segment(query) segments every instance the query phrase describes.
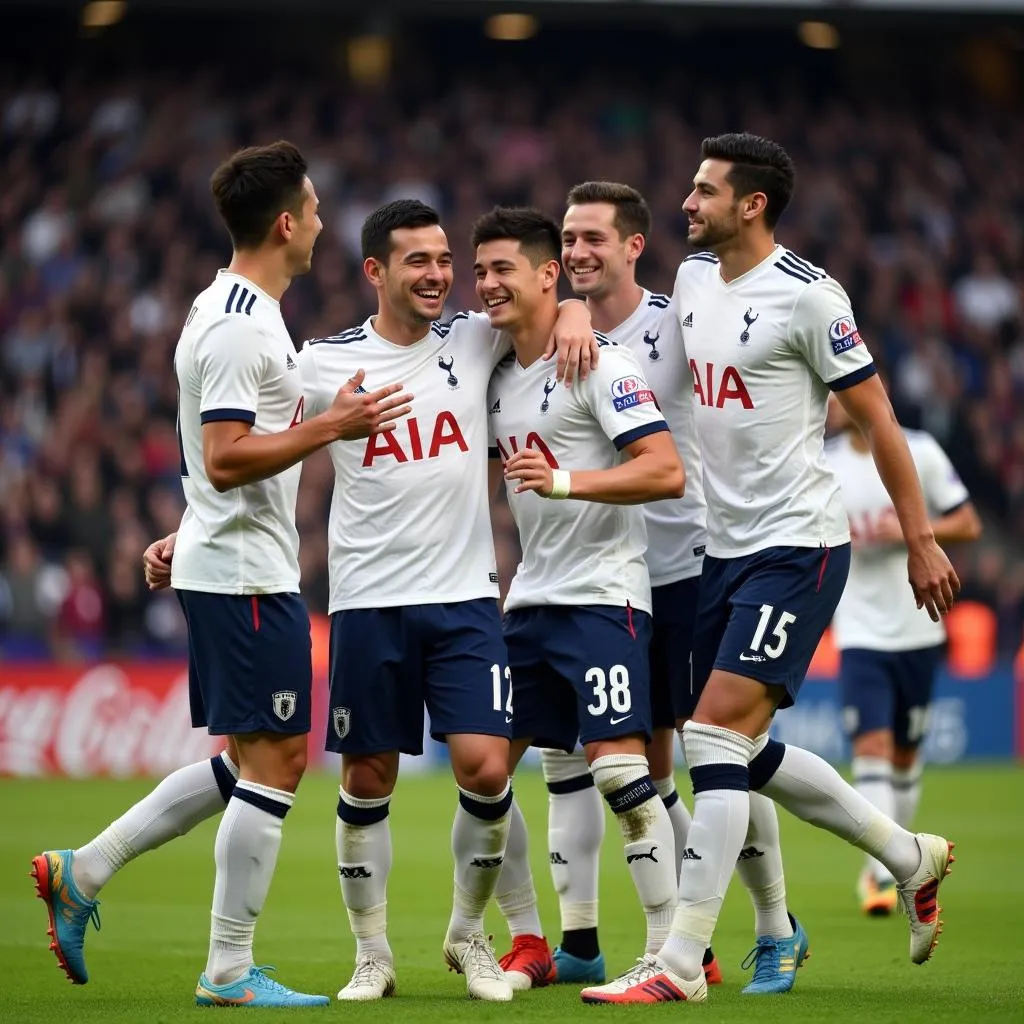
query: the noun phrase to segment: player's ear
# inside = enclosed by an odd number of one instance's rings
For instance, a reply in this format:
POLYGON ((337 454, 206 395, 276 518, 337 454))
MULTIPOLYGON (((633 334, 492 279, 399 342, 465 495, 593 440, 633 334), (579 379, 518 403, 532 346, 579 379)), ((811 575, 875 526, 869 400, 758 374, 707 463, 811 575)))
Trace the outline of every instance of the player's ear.
POLYGON ((627 262, 634 262, 639 259, 646 246, 646 241, 643 234, 637 233, 626 239, 626 248, 627 262))
POLYGON ((368 257, 364 260, 363 267, 364 275, 373 287, 378 288, 383 286, 384 265, 377 259, 373 257, 368 257))
POLYGON ((545 290, 555 287, 561 270, 559 260, 548 260, 543 267, 543 286, 545 290))
POLYGON ((741 204, 742 218, 747 221, 752 221, 763 214, 767 205, 767 197, 765 193, 761 192, 754 192, 745 197, 741 204))
POLYGON ((296 225, 296 219, 290 211, 284 210, 279 214, 274 223, 271 233, 286 242, 290 240, 294 232, 296 225))

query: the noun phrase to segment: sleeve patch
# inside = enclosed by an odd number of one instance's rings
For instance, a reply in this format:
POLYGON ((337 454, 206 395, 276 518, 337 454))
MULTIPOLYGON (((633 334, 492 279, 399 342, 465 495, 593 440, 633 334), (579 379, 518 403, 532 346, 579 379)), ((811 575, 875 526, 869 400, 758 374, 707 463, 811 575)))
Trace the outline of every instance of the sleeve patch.
POLYGON ((615 410, 619 412, 634 408, 642 404, 655 402, 655 397, 653 392, 642 378, 636 375, 629 375, 615 380, 610 387, 615 410))
POLYGON ((863 342, 852 316, 843 316, 833 321, 829 328, 829 335, 833 352, 837 356, 853 348, 863 342))

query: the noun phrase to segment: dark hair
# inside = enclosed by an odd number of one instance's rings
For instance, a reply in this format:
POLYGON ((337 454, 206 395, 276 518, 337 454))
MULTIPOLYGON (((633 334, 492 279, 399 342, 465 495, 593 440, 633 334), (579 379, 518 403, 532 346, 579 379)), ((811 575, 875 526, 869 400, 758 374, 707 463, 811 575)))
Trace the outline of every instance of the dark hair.
POLYGON ((774 229, 793 194, 795 183, 795 168, 792 159, 782 146, 770 140, 748 133, 729 133, 704 139, 701 149, 702 158, 727 161, 734 165, 726 176, 737 197, 763 192, 767 199, 764 216, 766 227, 774 229))
POLYGON ((555 221, 537 208, 517 207, 496 207, 476 220, 472 228, 471 242, 474 248, 485 242, 503 239, 511 239, 519 242, 521 251, 527 256, 533 266, 537 267, 543 261, 559 259, 561 250, 561 231, 555 221))
POLYGON ((365 219, 361 231, 361 247, 363 259, 374 258, 386 264, 395 246, 391 236, 393 231, 405 228, 416 228, 436 225, 440 225, 440 216, 436 210, 416 199, 400 199, 388 203, 376 209, 365 219))
POLYGON ((574 186, 569 190, 566 201, 568 206, 592 203, 605 203, 614 206, 613 224, 622 239, 637 233, 647 237, 651 229, 651 214, 648 205, 639 191, 625 184, 607 181, 589 181, 574 186))
POLYGON ((226 226, 235 249, 255 249, 263 243, 276 219, 285 210, 299 215, 303 199, 303 187, 308 165, 298 148, 288 141, 279 140, 266 146, 250 147, 237 151, 220 165, 211 176, 210 185, 217 209, 226 226))

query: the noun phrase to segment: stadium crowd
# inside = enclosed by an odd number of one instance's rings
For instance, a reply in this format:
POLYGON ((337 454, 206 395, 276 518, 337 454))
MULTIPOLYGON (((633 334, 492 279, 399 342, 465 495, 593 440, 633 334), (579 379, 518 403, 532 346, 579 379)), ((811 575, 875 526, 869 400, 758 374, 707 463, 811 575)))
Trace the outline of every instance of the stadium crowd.
MULTIPOLYGON (((182 77, 154 69, 122 75, 77 73, 73 67, 57 82, 0 80, 0 587, 0 656, 181 653, 185 629, 173 595, 146 593, 139 560, 146 542, 175 528, 181 514, 173 350, 192 299, 229 259, 229 243, 213 212, 207 180, 215 164, 237 145, 289 137, 307 152, 325 223, 310 272, 285 294, 282 311, 296 341, 349 328, 367 316, 374 300, 360 273, 359 230, 366 213, 392 197, 417 196, 440 209, 457 260, 452 309, 475 307, 468 239, 472 220, 495 203, 531 203, 560 216, 569 185, 604 177, 634 184, 647 196, 656 222, 639 274, 646 286, 668 292, 685 247, 685 219, 680 210, 703 135, 738 127, 768 135, 790 148, 800 173, 796 197, 780 228, 780 240, 834 275, 849 290, 860 328, 887 371, 893 400, 904 424, 930 430, 946 449, 986 519, 986 541, 953 556, 968 596, 996 610, 1003 651, 1020 647, 1024 604, 1024 260, 1024 121, 986 106, 928 106, 902 95, 860 102, 824 99, 812 110, 798 76, 771 103, 744 85, 679 104, 674 89, 633 87, 615 93, 597 75, 552 94, 538 84, 510 84, 503 75, 446 78, 437 89, 416 90, 415 77, 387 92, 339 89, 335 81, 268 77, 240 92, 212 73, 182 77)), ((307 463, 299 503, 304 588, 311 610, 326 610, 326 513, 332 473, 323 453, 307 463)), ((516 556, 511 530, 496 539, 506 576, 516 556)))

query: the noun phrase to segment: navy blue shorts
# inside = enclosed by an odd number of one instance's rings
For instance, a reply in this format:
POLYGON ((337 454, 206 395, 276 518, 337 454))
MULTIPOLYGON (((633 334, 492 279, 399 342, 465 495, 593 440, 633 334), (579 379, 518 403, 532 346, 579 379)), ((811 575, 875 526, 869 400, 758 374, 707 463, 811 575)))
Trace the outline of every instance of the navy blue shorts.
POLYGON ((359 755, 395 751, 418 755, 423 749, 424 705, 429 713, 431 737, 442 741, 449 733, 511 737, 512 704, 510 674, 497 601, 491 597, 459 602, 339 611, 331 615, 330 646, 330 693, 326 745, 329 751, 359 755))
POLYGON ((785 689, 779 708, 793 705, 820 639, 829 624, 844 589, 850 566, 850 544, 833 548, 771 547, 748 556, 725 559, 705 555, 693 644, 694 690, 699 694, 715 668, 785 689))
POLYGON ((610 606, 550 606, 519 608, 505 614, 504 629, 513 681, 515 711, 512 736, 518 739, 529 738, 534 746, 573 751, 577 744, 637 734, 650 739, 649 647, 652 633, 651 617, 642 611, 610 606))
POLYGON ((310 622, 306 606, 299 594, 233 595, 177 590, 187 624, 189 644, 189 693, 193 728, 205 726, 212 735, 245 735, 263 731, 291 735, 310 732, 312 676, 310 622))
POLYGON ((920 649, 895 652, 885 652, 851 648, 841 652, 840 682, 844 721, 848 733, 852 738, 876 730, 892 730, 897 747, 914 748, 921 743, 927 730, 929 710, 936 675, 943 652, 943 644, 920 649))
POLYGON ((650 678, 652 721, 653 728, 674 728, 677 720, 692 717, 698 695, 693 685, 692 660, 692 643, 701 579, 697 576, 652 588, 653 634, 650 649, 650 678))

